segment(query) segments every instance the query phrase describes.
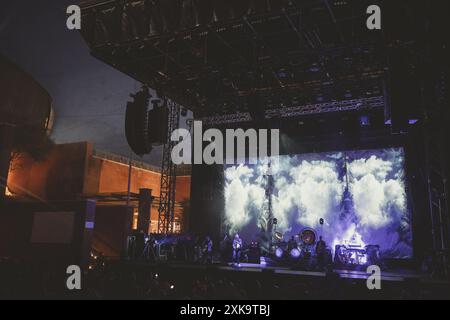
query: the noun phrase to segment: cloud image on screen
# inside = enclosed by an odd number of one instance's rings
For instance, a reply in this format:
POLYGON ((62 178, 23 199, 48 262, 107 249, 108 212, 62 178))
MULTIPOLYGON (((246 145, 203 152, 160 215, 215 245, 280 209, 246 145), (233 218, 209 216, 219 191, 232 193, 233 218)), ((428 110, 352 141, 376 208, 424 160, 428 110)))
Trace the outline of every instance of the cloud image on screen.
POLYGON ((305 228, 312 228, 322 236, 332 250, 338 245, 356 241, 362 245, 379 245, 382 257, 401 259, 412 257, 412 237, 410 216, 405 185, 404 152, 402 148, 333 152, 282 156, 272 159, 260 159, 256 165, 243 164, 235 166, 227 166, 224 173, 225 223, 230 234, 239 233, 248 242, 256 240, 262 226, 267 225, 268 199, 266 195, 268 176, 272 175, 273 183, 271 202, 273 217, 277 219, 276 231, 281 232, 286 239, 301 232, 305 228), (320 219, 324 219, 324 224, 320 225, 320 219))

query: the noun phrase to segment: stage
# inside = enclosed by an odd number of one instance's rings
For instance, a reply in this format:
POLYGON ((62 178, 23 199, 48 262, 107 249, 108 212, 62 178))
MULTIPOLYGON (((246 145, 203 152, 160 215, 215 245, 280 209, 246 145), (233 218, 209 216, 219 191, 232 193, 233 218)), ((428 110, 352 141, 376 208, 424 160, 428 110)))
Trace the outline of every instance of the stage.
MULTIPOLYGON (((290 275, 302 277, 314 277, 325 278, 331 276, 325 272, 294 270, 292 268, 284 267, 277 267, 267 266, 260 264, 241 263, 239 267, 238 267, 231 263, 226 266, 216 267, 221 270, 251 272, 273 272, 274 274, 285 275, 290 275)), ((433 281, 428 275, 423 275, 415 271, 402 269, 386 272, 382 272, 381 279, 383 281, 394 281, 396 282, 414 279, 418 279, 422 281, 433 281)), ((334 274, 339 276, 342 279, 354 279, 367 280, 370 275, 363 271, 339 269, 333 270, 334 274)))
MULTIPOLYGON (((337 278, 345 280, 361 280, 366 281, 370 275, 366 271, 345 269, 334 269, 328 273, 327 272, 300 270, 286 266, 271 266, 262 264, 248 263, 241 263, 237 265, 233 263, 195 264, 197 263, 176 262, 178 261, 153 263, 147 262, 127 262, 118 260, 111 263, 114 266, 119 267, 155 270, 169 270, 173 271, 188 270, 201 273, 214 272, 249 274, 256 276, 261 273, 265 275, 272 275, 275 277, 286 277, 300 279, 307 279, 328 280, 333 278, 337 278)), ((450 287, 450 281, 437 279, 432 278, 429 274, 425 274, 409 268, 390 268, 389 270, 381 271, 381 282, 393 282, 397 283, 414 281, 419 283, 432 285, 433 284, 445 285, 450 287)))

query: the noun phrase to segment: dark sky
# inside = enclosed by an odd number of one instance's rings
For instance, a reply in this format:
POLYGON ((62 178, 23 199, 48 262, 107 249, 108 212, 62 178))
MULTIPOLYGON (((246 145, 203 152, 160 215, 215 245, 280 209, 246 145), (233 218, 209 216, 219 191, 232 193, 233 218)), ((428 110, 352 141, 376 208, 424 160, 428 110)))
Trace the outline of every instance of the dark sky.
MULTIPOLYGON (((58 143, 85 141, 93 142, 96 148, 128 156, 130 152, 124 134, 124 121, 125 107, 130 93, 140 88, 141 84, 90 56, 89 49, 77 31, 69 31, 66 27, 66 7, 72 4, 77 4, 79 0, 0 0, 0 52, 28 72, 47 89, 52 97, 56 116, 56 120, 52 138, 58 143)), ((161 148, 156 148, 150 155, 145 157, 144 161, 157 165, 161 163, 161 148)))

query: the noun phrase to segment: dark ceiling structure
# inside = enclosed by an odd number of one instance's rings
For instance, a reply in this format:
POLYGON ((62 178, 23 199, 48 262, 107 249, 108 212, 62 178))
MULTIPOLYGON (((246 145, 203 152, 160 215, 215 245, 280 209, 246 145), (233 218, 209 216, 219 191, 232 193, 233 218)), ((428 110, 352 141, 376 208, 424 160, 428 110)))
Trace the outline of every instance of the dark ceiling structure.
POLYGON ((388 67, 388 51, 391 46, 414 46, 410 39, 418 39, 416 27, 417 13, 409 1, 396 0, 396 7, 386 9, 390 1, 338 0, 182 0, 99 1, 82 1, 83 19, 82 35, 89 45, 94 56, 169 97, 194 112, 196 118, 219 116, 222 122, 232 122, 254 118, 256 113, 265 113, 266 118, 354 109, 363 105, 376 108, 384 105, 384 84, 388 67), (383 12, 383 30, 368 30, 366 25, 368 5, 378 4, 383 12))
POLYGON ((260 117, 270 118, 338 111, 384 107, 387 95, 385 83, 388 77, 390 51, 398 47, 422 55, 423 44, 433 40, 445 18, 435 16, 445 12, 438 1, 431 3, 401 0, 228 0, 90 0, 82 1, 83 21, 82 35, 89 45, 94 56, 147 85, 194 112, 196 118, 208 119, 212 123, 230 123, 246 121, 260 117), (379 5, 382 15, 382 30, 368 30, 366 23, 368 17, 367 8, 371 5, 379 5))

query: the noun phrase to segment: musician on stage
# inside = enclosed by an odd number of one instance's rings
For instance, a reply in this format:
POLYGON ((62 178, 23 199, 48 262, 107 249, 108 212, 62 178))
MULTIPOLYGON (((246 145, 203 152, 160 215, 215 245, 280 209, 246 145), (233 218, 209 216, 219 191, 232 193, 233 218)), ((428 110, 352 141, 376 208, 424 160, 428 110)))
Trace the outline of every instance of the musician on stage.
POLYGON ((325 267, 326 251, 327 247, 326 243, 323 239, 321 235, 316 245, 316 249, 317 265, 320 270, 321 270, 325 267))
POLYGON ((240 263, 240 259, 242 247, 242 241, 238 234, 236 234, 233 241, 233 262, 238 264, 240 263))
POLYGON ((207 236, 204 242, 203 249, 203 263, 211 264, 212 263, 213 253, 213 243, 212 239, 208 236, 207 236))
POLYGON ((153 262, 157 260, 156 258, 155 249, 156 241, 154 237, 150 235, 146 237, 146 243, 143 251, 142 258, 145 261, 151 261, 153 262))

